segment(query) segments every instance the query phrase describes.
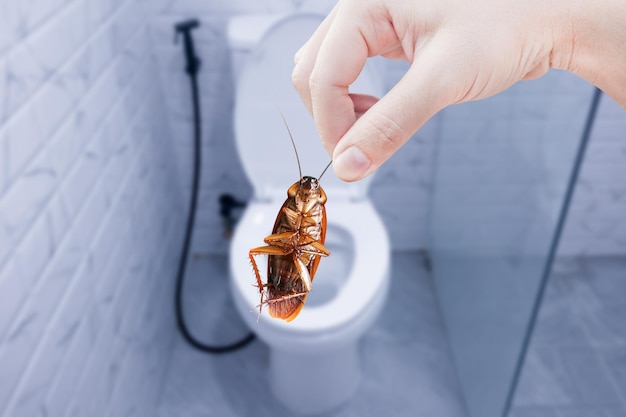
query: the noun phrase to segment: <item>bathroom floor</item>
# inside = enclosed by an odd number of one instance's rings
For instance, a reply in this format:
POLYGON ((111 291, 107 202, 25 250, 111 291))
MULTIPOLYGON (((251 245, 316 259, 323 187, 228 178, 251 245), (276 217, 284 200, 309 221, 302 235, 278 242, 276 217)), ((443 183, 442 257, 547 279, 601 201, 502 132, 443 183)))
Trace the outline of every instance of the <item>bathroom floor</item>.
MULTIPOLYGON (((626 258, 564 258, 556 261, 510 417, 626 417, 626 297, 626 258)), ((365 337, 362 346, 365 366, 363 380, 355 397, 342 407, 324 415, 330 417, 381 415, 428 417, 467 417, 448 346, 431 278, 418 252, 395 252, 392 257, 393 270, 389 302, 381 317, 365 337)), ((159 417, 256 416, 287 416, 291 414, 273 399, 266 381, 267 349, 259 340, 234 353, 222 355, 209 355, 193 350, 178 334, 175 340, 159 406, 159 417)), ((185 291, 188 321, 195 332, 215 341, 234 341, 246 331, 231 303, 227 283, 227 259, 222 256, 195 259, 191 262, 185 291)))
POLYGON ((510 417, 626 417, 626 257, 594 257, 590 258, 561 258, 555 263, 524 368, 510 417))
MULTIPOLYGON (((363 380, 354 398, 342 407, 323 415, 337 417, 383 415, 422 417, 465 417, 464 411, 454 368, 451 359, 430 276, 424 267, 422 257, 416 252, 395 252, 392 257, 393 268, 389 302, 381 317, 366 335, 362 345, 363 359, 365 364, 363 380)), ((159 408, 159 417, 197 417, 287 416, 291 414, 273 399, 266 380, 268 349, 258 340, 237 352, 223 355, 209 355, 195 351, 178 334, 174 345, 159 408)), ((189 324, 195 332, 215 341, 234 341, 246 331, 231 302, 226 283, 228 267, 226 257, 217 256, 197 259, 191 262, 185 292, 187 298, 185 302, 189 324)))

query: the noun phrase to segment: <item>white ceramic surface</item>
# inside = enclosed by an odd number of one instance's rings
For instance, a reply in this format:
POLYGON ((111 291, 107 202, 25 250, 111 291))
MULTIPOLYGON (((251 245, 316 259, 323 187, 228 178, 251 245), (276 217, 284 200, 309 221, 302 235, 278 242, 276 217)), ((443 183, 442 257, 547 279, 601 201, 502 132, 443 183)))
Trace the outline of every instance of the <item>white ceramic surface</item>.
MULTIPOLYGON (((342 182, 329 171, 321 182, 329 197, 327 208, 328 217, 327 246, 334 258, 326 267, 324 258, 311 293, 311 303, 306 305, 296 319, 289 323, 269 317, 268 311, 258 312, 260 297, 255 278, 247 258, 250 248, 263 245, 263 238, 271 233, 271 228, 285 198, 287 189, 298 177, 293 150, 289 142, 289 134, 279 113, 281 109, 297 142, 303 175, 318 176, 329 159, 319 142, 314 124, 292 85, 290 76, 294 54, 322 21, 322 16, 313 14, 294 14, 272 25, 249 57, 240 61, 246 66, 235 70, 238 74, 234 124, 237 149, 247 175, 253 185, 255 198, 248 206, 235 232, 230 249, 231 288, 236 307, 248 325, 270 348, 270 384, 275 395, 287 407, 305 414, 317 413, 331 409, 348 400, 358 385, 360 370, 357 342, 378 316, 386 298, 389 281, 389 265, 390 247, 386 229, 366 194, 370 179, 353 183, 342 182), (321 295, 316 299, 316 288, 321 295)), ((367 68, 356 85, 359 92, 377 95, 381 90, 381 84, 374 71, 367 68)), ((265 283, 267 269, 265 256, 255 257, 265 283)), ((233 44, 233 53, 241 54, 237 44, 233 44)))

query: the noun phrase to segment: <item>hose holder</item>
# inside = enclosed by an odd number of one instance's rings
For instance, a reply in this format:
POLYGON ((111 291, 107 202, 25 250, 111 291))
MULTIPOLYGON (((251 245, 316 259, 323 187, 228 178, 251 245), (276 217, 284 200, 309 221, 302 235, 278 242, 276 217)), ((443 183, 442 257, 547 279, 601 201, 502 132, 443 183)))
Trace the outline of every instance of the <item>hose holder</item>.
POLYGON ((201 65, 201 61, 196 54, 193 40, 191 34, 192 30, 200 26, 198 19, 189 19, 176 24, 175 27, 175 43, 177 43, 181 35, 183 37, 185 58, 186 60, 186 67, 185 69, 188 74, 193 76, 198 73, 201 65))

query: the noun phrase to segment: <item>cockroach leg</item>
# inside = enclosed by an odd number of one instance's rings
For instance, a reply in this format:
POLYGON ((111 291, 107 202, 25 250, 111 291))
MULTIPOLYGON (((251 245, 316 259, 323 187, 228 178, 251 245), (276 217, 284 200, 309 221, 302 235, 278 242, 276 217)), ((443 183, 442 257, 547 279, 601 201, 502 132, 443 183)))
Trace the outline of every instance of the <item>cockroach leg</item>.
POLYGON ((256 278, 258 287, 261 292, 264 285, 261 278, 257 263, 254 259, 254 255, 285 255, 285 249, 275 246, 269 246, 269 245, 251 249, 249 252, 249 260, 251 261, 252 265, 256 278))
POLYGON ((278 233, 267 236, 263 241, 271 247, 277 247, 283 250, 282 254, 290 253, 293 249, 294 243, 294 238, 297 234, 292 231, 287 232, 278 233))
POLYGON ((330 252, 327 248, 317 241, 312 241, 312 242, 304 244, 297 249, 303 253, 307 253, 320 256, 329 256, 330 252))
POLYGON ((252 249, 249 253, 249 258, 251 262, 255 276, 257 281, 257 285, 262 295, 263 292, 263 283, 261 279, 260 274, 257 263, 254 259, 253 255, 253 251, 252 249))
POLYGON ((270 285, 268 284, 264 284, 261 278, 257 263, 254 258, 255 255, 281 255, 285 254, 285 250, 281 247, 268 245, 251 249, 248 256, 253 268, 260 294, 261 302, 259 306, 259 314, 261 313, 261 309, 264 302, 263 298, 265 294, 265 287, 270 285))
POLYGON ((300 274, 300 277, 305 288, 307 292, 311 291, 311 278, 308 269, 304 263, 297 254, 294 253, 294 262, 300 274))
POLYGON ((305 296, 309 294, 309 290, 304 292, 296 293, 282 296, 277 298, 266 300, 265 303, 269 305, 270 304, 281 302, 290 299, 298 297, 305 296))

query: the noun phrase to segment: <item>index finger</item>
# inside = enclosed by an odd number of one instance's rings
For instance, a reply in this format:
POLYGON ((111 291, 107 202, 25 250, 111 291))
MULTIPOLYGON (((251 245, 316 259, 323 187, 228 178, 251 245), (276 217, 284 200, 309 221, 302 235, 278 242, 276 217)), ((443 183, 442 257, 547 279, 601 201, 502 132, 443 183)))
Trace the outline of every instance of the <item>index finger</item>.
POLYGON ((330 13, 325 18, 310 38, 297 52, 294 57, 294 68, 292 74, 292 80, 293 84, 311 115, 312 115, 312 110, 309 84, 311 73, 315 64, 320 46, 324 39, 329 28, 333 21, 338 5, 336 5, 330 13))
POLYGON ((312 113, 323 144, 327 151, 331 154, 338 141, 356 121, 356 115, 352 99, 349 94, 349 87, 357 78, 364 66, 368 55, 368 46, 355 17, 344 18, 339 9, 336 17, 320 47, 314 67, 312 71, 309 83, 311 96, 312 113))

